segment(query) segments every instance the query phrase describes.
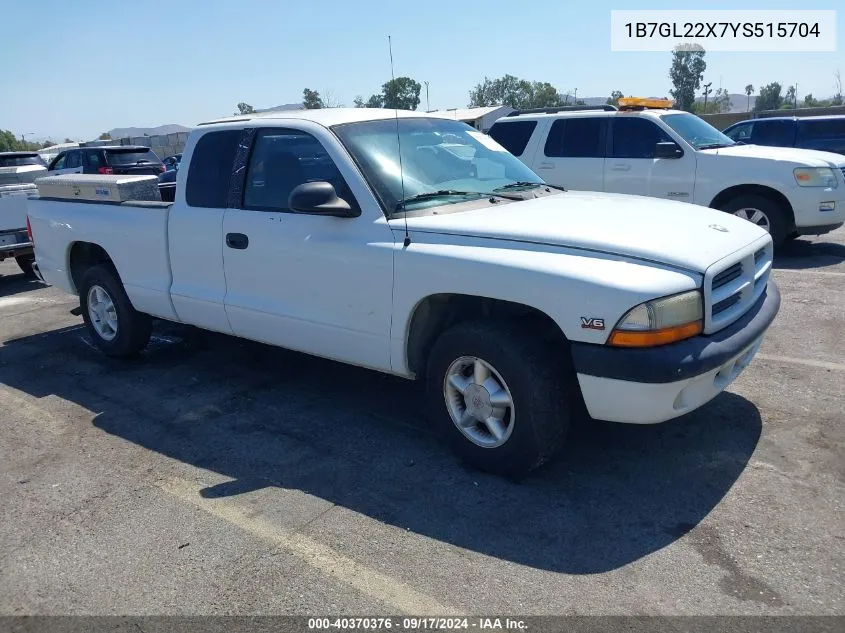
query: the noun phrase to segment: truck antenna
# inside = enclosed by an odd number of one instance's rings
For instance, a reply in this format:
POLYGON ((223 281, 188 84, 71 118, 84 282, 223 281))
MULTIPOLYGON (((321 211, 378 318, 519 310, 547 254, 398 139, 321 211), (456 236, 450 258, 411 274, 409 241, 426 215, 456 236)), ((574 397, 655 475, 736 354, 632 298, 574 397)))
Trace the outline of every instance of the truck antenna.
MULTIPOLYGON (((401 151, 401 142, 400 137, 398 109, 394 108, 395 116, 398 154, 399 159, 400 181, 404 219, 405 236, 404 237, 404 247, 408 247, 411 243, 407 223, 407 211, 405 207, 405 194, 403 170, 401 151)), ((388 36, 391 72, 391 82, 395 91, 395 81, 391 35, 388 36)))

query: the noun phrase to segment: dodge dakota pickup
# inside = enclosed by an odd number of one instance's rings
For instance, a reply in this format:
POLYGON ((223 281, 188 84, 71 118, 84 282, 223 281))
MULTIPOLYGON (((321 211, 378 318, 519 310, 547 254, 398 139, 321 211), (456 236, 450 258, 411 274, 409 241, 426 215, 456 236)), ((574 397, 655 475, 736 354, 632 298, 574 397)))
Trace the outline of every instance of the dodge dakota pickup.
POLYGON ((780 306, 780 294, 770 275, 774 242, 766 230, 740 218, 693 204, 618 194, 566 191, 546 183, 496 141, 461 122, 409 111, 336 108, 241 115, 198 125, 189 135, 173 201, 98 201, 112 194, 101 176, 58 176, 38 183, 80 177, 95 183, 87 200, 46 187, 29 205, 28 228, 34 243, 37 271, 44 281, 79 296, 82 315, 94 344, 108 356, 138 355, 148 343, 153 318, 191 325, 421 381, 433 423, 454 451, 476 469, 519 476, 550 459, 563 442, 574 414, 585 411, 593 419, 632 423, 659 423, 695 410, 717 396, 749 365, 780 306))

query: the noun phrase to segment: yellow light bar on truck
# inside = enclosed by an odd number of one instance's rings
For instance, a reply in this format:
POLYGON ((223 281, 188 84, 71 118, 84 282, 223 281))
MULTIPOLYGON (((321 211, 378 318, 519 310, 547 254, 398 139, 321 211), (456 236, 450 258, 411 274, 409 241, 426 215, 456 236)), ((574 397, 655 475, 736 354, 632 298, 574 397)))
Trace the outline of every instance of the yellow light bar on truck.
POLYGON ((671 109, 674 105, 674 101, 670 99, 644 98, 637 97, 620 97, 618 100, 618 106, 620 109, 626 107, 637 107, 663 109, 671 109))

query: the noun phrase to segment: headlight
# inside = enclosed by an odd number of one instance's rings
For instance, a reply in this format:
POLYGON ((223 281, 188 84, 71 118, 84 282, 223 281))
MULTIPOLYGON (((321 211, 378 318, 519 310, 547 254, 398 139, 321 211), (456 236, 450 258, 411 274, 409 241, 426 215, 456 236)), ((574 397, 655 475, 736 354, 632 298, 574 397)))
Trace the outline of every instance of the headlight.
POLYGON ((608 340, 608 344, 623 347, 650 347, 679 341, 700 334, 703 328, 703 304, 700 291, 696 290, 645 302, 629 310, 615 326, 608 340))
POLYGON ((798 168, 794 169, 794 176, 798 185, 804 187, 815 187, 836 188, 838 184, 834 170, 827 167, 819 167, 817 168, 798 168))

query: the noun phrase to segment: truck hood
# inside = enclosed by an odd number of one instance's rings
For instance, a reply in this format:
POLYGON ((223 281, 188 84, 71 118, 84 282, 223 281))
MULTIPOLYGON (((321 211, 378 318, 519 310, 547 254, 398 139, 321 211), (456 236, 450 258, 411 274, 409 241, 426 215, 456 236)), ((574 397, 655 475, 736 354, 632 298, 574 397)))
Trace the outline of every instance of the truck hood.
POLYGON ((703 154, 710 155, 729 156, 743 158, 755 158, 792 163, 797 166, 822 167, 845 165, 845 160, 842 155, 836 153, 810 149, 756 145, 736 145, 715 149, 699 150, 703 154))
MULTIPOLYGON (((640 196, 591 192, 567 191, 560 194, 516 202, 492 204, 485 202, 483 207, 407 219, 408 231, 527 242, 580 249, 646 260, 702 273, 713 263, 766 236, 767 232, 752 223, 729 214, 693 204, 640 196)), ((404 230, 404 219, 390 220, 391 227, 398 232, 404 230)))

